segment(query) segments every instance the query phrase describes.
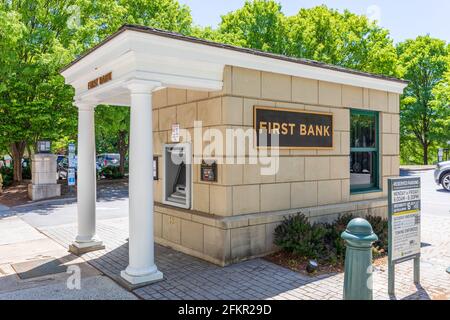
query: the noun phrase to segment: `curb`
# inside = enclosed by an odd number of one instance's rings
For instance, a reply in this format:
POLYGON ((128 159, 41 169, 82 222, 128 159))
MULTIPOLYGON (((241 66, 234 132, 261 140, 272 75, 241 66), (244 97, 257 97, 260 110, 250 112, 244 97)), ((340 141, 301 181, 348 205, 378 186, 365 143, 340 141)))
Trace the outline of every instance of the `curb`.
POLYGON ((10 207, 11 210, 24 208, 32 206, 47 204, 50 204, 62 202, 73 201, 77 199, 76 197, 71 197, 69 198, 52 199, 48 200, 38 201, 24 204, 10 207))
POLYGON ((407 167, 400 167, 400 170, 407 171, 428 171, 435 170, 436 167, 422 167, 424 168, 416 167, 409 168, 407 167))

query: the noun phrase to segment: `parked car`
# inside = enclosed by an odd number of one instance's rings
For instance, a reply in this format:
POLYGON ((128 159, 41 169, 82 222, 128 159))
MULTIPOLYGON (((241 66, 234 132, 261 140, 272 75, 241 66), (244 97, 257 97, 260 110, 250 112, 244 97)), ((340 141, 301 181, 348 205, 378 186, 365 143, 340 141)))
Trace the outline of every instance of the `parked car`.
POLYGON ((120 154, 112 153, 107 153, 103 154, 97 155, 97 162, 102 168, 109 167, 116 167, 120 166, 120 154))
POLYGON ((442 186, 445 190, 450 192, 450 161, 445 161, 447 162, 442 162, 437 164, 434 174, 434 177, 437 184, 442 186))

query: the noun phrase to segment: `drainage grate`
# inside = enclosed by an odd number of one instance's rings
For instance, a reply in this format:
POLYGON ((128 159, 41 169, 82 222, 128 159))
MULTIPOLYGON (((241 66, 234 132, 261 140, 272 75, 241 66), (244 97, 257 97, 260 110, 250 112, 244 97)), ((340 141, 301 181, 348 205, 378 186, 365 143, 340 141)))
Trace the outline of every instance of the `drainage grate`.
POLYGON ((11 266, 16 272, 20 278, 24 280, 43 276, 48 275, 66 272, 67 268, 60 260, 56 259, 41 259, 13 264, 11 266))

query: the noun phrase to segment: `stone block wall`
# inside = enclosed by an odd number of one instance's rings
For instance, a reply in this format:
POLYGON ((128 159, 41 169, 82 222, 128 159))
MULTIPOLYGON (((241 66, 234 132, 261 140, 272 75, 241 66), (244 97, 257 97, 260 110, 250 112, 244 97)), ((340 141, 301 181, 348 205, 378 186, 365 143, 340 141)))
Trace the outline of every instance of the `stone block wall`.
MULTIPOLYGON (((193 165, 192 211, 172 208, 156 203, 155 234, 159 242, 221 265, 273 251, 273 231, 284 215, 303 211, 313 220, 332 220, 342 213, 351 212, 357 215, 375 214, 385 216, 387 212, 387 178, 399 175, 399 95, 375 90, 227 66, 224 71, 224 89, 219 92, 201 92, 169 88, 154 92, 153 105, 154 154, 159 156, 159 176, 161 180, 155 181, 155 202, 161 202, 163 181, 162 144, 171 142, 171 127, 174 122, 193 133, 194 120, 203 121, 203 128, 215 128, 224 134, 227 128, 244 129, 253 128, 253 109, 254 105, 334 113, 334 148, 330 150, 280 150, 279 169, 276 175, 266 176, 260 174, 261 164, 219 164, 217 182, 200 182, 200 165, 193 165), (380 160, 379 183, 383 191, 361 194, 350 194, 349 156, 350 152, 350 108, 379 111, 380 160)), ((215 150, 215 157, 221 157, 226 154, 225 150, 215 150)))

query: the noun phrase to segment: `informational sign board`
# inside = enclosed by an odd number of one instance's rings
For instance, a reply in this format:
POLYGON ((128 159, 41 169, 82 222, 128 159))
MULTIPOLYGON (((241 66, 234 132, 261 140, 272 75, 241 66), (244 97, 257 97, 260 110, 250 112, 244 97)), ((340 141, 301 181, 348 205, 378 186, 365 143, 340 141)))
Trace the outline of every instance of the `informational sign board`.
POLYGON ((176 143, 180 142, 180 125, 178 124, 172 124, 171 140, 176 143))
POLYGON ((77 166, 77 164, 75 152, 69 152, 68 159, 68 167, 72 168, 76 168, 77 166))
POLYGON ((51 151, 51 141, 47 140, 40 140, 38 141, 37 142, 37 153, 50 153, 51 151))
POLYGON ((68 168, 68 174, 67 176, 68 186, 75 186, 76 184, 75 172, 75 168, 68 168))
POLYGON ((263 148, 267 147, 285 149, 333 149, 333 114, 329 113, 310 112, 291 109, 277 108, 254 106, 254 128, 257 133, 256 144, 258 148, 263 148), (271 143, 273 134, 278 137, 278 146, 272 146, 271 143))
POLYGON ((76 151, 76 147, 74 143, 69 143, 68 148, 68 171, 67 178, 68 186, 75 186, 76 184, 76 166, 77 168, 76 157, 75 153, 76 151))
POLYGON ((395 264, 414 259, 414 282, 419 283, 419 267, 421 244, 421 182, 420 177, 404 177, 400 178, 391 178, 388 180, 389 194, 389 247, 388 251, 389 255, 389 293, 394 295, 394 282, 395 264))

